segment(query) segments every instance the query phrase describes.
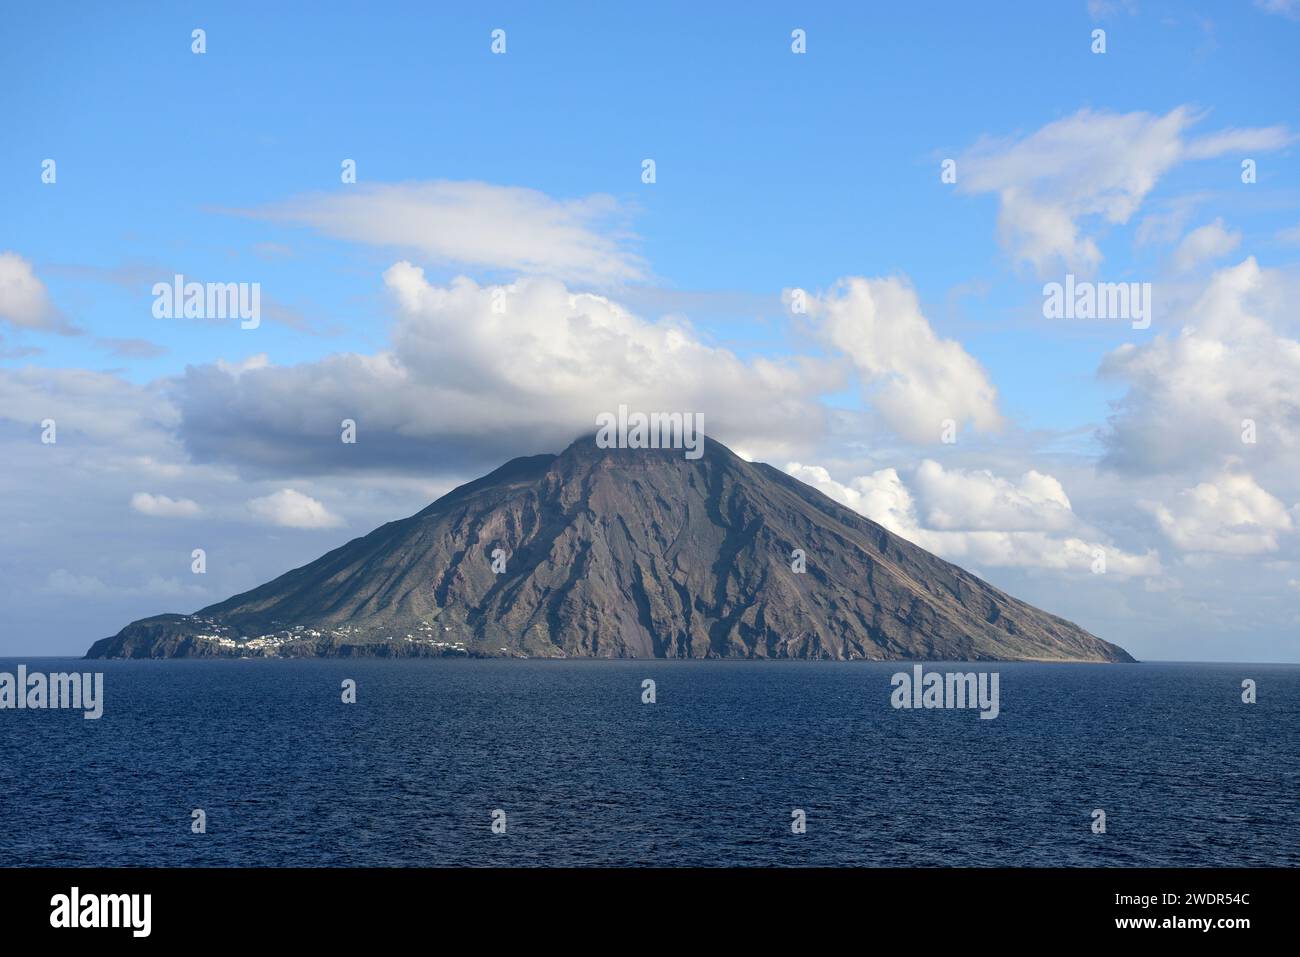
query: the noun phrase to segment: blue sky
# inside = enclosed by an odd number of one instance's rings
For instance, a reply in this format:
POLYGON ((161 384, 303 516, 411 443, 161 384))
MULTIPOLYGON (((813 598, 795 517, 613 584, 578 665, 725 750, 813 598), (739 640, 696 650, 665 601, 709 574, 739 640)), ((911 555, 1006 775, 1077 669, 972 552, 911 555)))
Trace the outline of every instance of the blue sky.
MULTIPOLYGON (((699 403, 732 445, 782 467, 824 470, 823 489, 1017 593, 1147 657, 1297 661, 1297 396, 1285 392, 1297 324, 1288 300, 1300 254, 1300 155, 1296 150, 1300 9, 1285 3, 1134 3, 704 5, 543 4, 429 5, 44 5, 4 11, 0 40, 6 132, 0 144, 0 253, 10 251, 13 288, 40 290, 0 314, 0 436, 15 461, 4 519, 20 531, 4 564, 13 593, 0 651, 72 653, 136 616, 215 602, 409 510, 503 455, 538 452, 580 428, 590 405, 618 397, 556 380, 545 392, 553 427, 453 428, 356 357, 396 356, 408 380, 461 370, 509 384, 478 342, 458 342, 421 289, 553 281, 616 303, 640 323, 621 331, 658 342, 657 322, 680 322, 711 357, 631 391, 699 403), (422 471, 396 451, 346 466, 313 457, 287 433, 319 409, 372 393, 389 397, 367 421, 390 439, 425 442, 422 471), (1068 271, 1100 280, 1153 283, 1158 308, 1152 326, 1044 320, 1041 287, 1068 271), (153 317, 151 285, 178 272, 201 281, 259 282, 265 300, 261 327, 153 317), (246 553, 199 583, 166 557, 201 537, 246 553), (916 297, 864 319, 839 282, 900 283, 916 297), (40 402, 70 410, 58 469, 34 447, 40 402), (1248 415, 1260 419, 1261 442, 1246 449, 1200 439, 1248 415), (953 446, 925 437, 931 401, 951 405, 963 438, 953 446), (1247 285, 1251 336, 1206 313, 1247 285), (458 237, 446 204, 508 220, 458 237), (1095 546, 1113 551, 1112 571, 1079 580, 1079 557, 1095 546), (1174 347, 1188 328, 1227 351, 1212 361, 1174 347), (826 305, 795 316, 782 293, 798 287, 826 305), (723 358, 736 366, 707 396, 694 386, 723 358), (778 382, 762 363, 823 363, 778 382), (324 510, 279 514, 286 488, 324 510), (744 414, 756 389, 780 406, 781 412, 744 414), (1225 381, 1198 407, 1194 384, 1202 374, 1225 381), (581 255, 561 260, 546 250, 576 235, 581 255), (31 482, 47 485, 49 515, 34 507, 31 482), (120 424, 75 427, 77 409, 120 424), (340 162, 357 161, 357 185, 340 183, 340 162), (900 380, 908 412, 881 399, 900 380), (939 181, 943 159, 957 159, 957 183, 939 181), (1009 522, 989 524, 989 501, 1006 505, 1009 522), (794 28, 807 31, 807 54, 791 53, 794 28), (1257 181, 1241 182, 1242 158, 1257 161, 1257 181), (191 52, 192 29, 206 30, 207 52, 191 52), (57 183, 40 181, 44 159, 57 161, 57 183), (489 49, 496 28, 507 31, 504 56, 489 49), (1106 30, 1106 53, 1090 52, 1095 28, 1106 30), (640 181, 644 158, 656 161, 656 183, 640 181), (410 209, 411 223, 395 229, 390 209, 410 209), (1251 377, 1257 354, 1281 365, 1251 377)), ((500 362, 546 317, 514 316, 500 362)), ((563 308, 562 299, 538 293, 529 309, 563 308)))

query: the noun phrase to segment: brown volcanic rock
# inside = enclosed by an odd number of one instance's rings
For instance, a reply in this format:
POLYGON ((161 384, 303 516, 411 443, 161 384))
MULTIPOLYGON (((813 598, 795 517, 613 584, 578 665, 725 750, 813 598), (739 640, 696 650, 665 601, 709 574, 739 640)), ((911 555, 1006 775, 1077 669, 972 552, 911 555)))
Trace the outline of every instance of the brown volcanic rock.
POLYGON ((692 462, 679 450, 600 450, 590 435, 560 454, 516 459, 485 477, 458 488, 410 518, 392 522, 258 588, 186 616, 166 615, 137 622, 92 646, 89 657, 163 657, 181 655, 264 653, 267 643, 249 650, 240 640, 279 633, 278 654, 514 654, 595 657, 766 657, 891 659, 1132 661, 1126 651, 1018 600, 893 534, 771 466, 745 462, 720 444, 707 440, 703 457, 692 462), (798 547, 806 553, 806 573, 791 571, 791 552, 798 547), (507 554, 505 573, 493 573, 492 552, 500 547, 507 554), (227 637, 223 645, 201 635, 227 637))

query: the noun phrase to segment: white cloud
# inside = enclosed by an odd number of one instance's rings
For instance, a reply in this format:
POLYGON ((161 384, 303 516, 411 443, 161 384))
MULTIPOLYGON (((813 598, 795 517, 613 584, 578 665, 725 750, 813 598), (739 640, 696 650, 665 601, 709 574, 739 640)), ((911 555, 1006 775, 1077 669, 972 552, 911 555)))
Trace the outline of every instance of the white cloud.
POLYGON ((1079 524, 1059 480, 1034 470, 1027 471, 1017 482, 998 477, 986 470, 946 470, 936 462, 926 459, 915 471, 914 478, 926 525, 934 529, 958 530, 1061 531, 1079 524))
POLYGON ((1222 219, 1216 219, 1213 223, 1207 224, 1192 231, 1185 237, 1173 253, 1173 265, 1179 272, 1187 272, 1206 262, 1222 258, 1237 248, 1242 238, 1240 232, 1231 232, 1225 228, 1222 219))
POLYGON ((276 526, 307 529, 330 528, 342 524, 342 520, 333 514, 318 500, 290 488, 284 488, 270 495, 250 500, 247 504, 250 511, 260 520, 276 526))
POLYGON ((607 297, 573 292, 556 279, 527 277, 503 286, 483 286, 462 277, 445 286, 429 283, 422 269, 400 261, 383 275, 398 310, 390 350, 371 355, 343 354, 296 366, 272 366, 259 361, 233 366, 192 367, 177 387, 186 445, 202 459, 229 461, 281 474, 392 467, 428 472, 432 466, 493 467, 512 455, 560 450, 579 435, 595 431, 597 415, 626 404, 635 410, 702 412, 706 433, 762 457, 786 457, 819 433, 826 413, 816 397, 837 381, 829 362, 743 360, 729 350, 704 343, 684 321, 644 321, 607 297), (339 443, 340 422, 347 417, 357 422, 357 446, 339 443))
POLYGON ((1160 336, 1142 345, 1127 343, 1108 354, 1100 367, 1101 376, 1128 382, 1128 391, 1118 403, 1103 436, 1109 465, 1129 471, 1170 471, 1204 468, 1207 462, 1217 467, 1226 456, 1245 454, 1300 466, 1300 404, 1296 399, 1300 372, 1300 342, 1274 329, 1293 320, 1297 286, 1283 272, 1261 269, 1253 257, 1216 272, 1186 312, 1185 322, 1178 335, 1160 336), (1249 430, 1246 420, 1254 423, 1255 443, 1242 442, 1249 430))
POLYGON ((822 467, 791 463, 786 472, 913 543, 958 564, 1045 569, 1090 574, 1099 551, 1105 555, 1106 573, 1124 578, 1160 574, 1158 553, 1134 554, 1104 542, 1073 514, 1061 484, 1051 476, 1031 471, 1015 483, 982 471, 944 470, 937 462, 925 461, 912 477, 916 495, 893 467, 838 483, 822 467))
POLYGON ((0 319, 22 328, 53 331, 63 334, 71 334, 75 331, 59 314, 50 301, 45 285, 36 275, 31 264, 14 251, 0 252, 0 319))
POLYGON ((1201 551, 1246 555, 1277 551, 1278 535, 1292 531, 1293 520, 1285 505, 1258 485, 1250 475, 1239 473, 1223 473, 1211 482, 1205 482, 1180 492, 1172 504, 1145 503, 1170 541, 1185 551, 1201 551))
POLYGON ((526 274, 542 274, 574 282, 607 285, 647 278, 645 262, 626 248, 627 237, 615 228, 622 212, 613 198, 601 194, 573 200, 556 200, 536 190, 477 182, 436 181, 395 184, 360 184, 341 191, 303 196, 251 212, 258 217, 308 226, 334 238, 404 250, 415 257, 460 268, 503 269, 526 274))
POLYGON ((916 536, 919 526, 911 493, 893 467, 879 470, 869 475, 851 478, 847 485, 835 481, 824 467, 792 462, 785 467, 787 473, 887 529, 918 544, 916 536))
POLYGON ((201 512, 200 506, 192 500, 186 498, 174 499, 164 495, 154 495, 149 493, 139 492, 132 495, 131 506, 135 511, 148 516, 164 518, 190 518, 198 516, 201 512))
MULTIPOLYGON (((997 392, 984 369, 957 341, 938 337, 921 311, 916 293, 903 279, 850 277, 839 281, 825 296, 807 298, 807 313, 816 323, 820 335, 850 360, 861 378, 864 399, 875 406, 892 429, 909 441, 930 445, 941 440, 944 420, 952 419, 959 428, 968 425, 982 431, 995 431, 1003 424, 997 408, 997 392)), ((793 290, 785 290, 785 299, 791 301, 793 290)))
POLYGON ((1127 223, 1162 176, 1173 167, 1188 160, 1211 158, 1242 150, 1276 150, 1295 138, 1283 127, 1223 131, 1195 140, 1184 139, 1186 132, 1202 118, 1186 107, 1179 107, 1162 117, 1140 112, 1117 114, 1086 109, 1048 124, 1024 138, 982 141, 958 159, 959 189, 973 194, 994 193, 1000 198, 999 237, 1011 255, 1044 276, 1062 267, 1085 274, 1095 273, 1103 258, 1095 235, 1097 228, 1127 223))
POLYGON ((1238 129, 1227 129, 1187 143, 1186 158, 1192 160, 1211 159, 1234 153, 1248 153, 1256 151, 1270 151, 1283 148, 1296 140, 1296 136, 1284 126, 1238 129))

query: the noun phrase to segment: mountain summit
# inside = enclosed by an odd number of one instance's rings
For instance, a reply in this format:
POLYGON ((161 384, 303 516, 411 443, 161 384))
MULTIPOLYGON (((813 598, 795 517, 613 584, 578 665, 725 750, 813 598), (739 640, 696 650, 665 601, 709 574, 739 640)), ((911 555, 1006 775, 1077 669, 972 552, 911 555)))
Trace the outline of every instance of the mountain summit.
POLYGON ((1010 596, 888 531, 772 466, 744 461, 718 442, 706 440, 702 457, 689 461, 681 450, 603 449, 588 435, 560 454, 516 458, 484 477, 457 488, 412 517, 390 523, 268 583, 189 615, 163 615, 141 620, 92 645, 87 657, 161 657, 235 655, 444 655, 637 658, 758 657, 762 658, 1133 661, 1124 650, 1010 596))

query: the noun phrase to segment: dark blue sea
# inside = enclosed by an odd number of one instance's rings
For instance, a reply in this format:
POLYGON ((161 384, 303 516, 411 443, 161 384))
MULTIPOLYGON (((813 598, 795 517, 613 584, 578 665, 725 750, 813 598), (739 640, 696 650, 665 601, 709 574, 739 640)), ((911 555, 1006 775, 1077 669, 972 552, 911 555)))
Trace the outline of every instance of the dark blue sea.
POLYGON ((76 711, 0 710, 0 865, 469 865, 1275 866, 1300 864, 1300 665, 926 664, 927 670, 999 672, 1000 715, 983 721, 975 710, 894 710, 889 676, 911 666, 899 663, 449 660, 189 660, 124 662, 21 658, 30 670, 105 672, 105 715, 93 722, 76 711), (1258 703, 1242 704, 1242 679, 1257 681, 1258 703), (341 702, 341 681, 356 681, 357 703, 341 702), (793 809, 806 812, 806 834, 791 833, 793 809), (206 834, 191 833, 192 810, 206 813, 206 834), (656 681, 656 704, 641 703, 645 678, 656 681), (1106 811, 1106 833, 1092 833, 1093 809, 1106 811), (493 810, 505 811, 506 833, 492 833, 493 810))

